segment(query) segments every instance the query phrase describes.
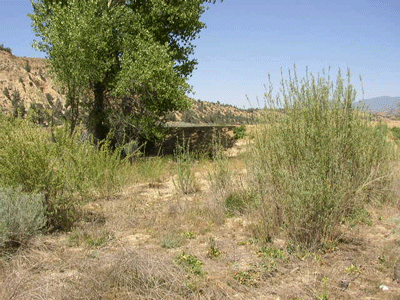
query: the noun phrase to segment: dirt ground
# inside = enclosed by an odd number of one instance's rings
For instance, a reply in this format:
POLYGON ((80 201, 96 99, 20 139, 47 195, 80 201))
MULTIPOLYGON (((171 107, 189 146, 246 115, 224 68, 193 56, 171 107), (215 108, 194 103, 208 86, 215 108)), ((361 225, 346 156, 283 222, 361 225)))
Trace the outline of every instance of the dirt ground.
MULTIPOLYGON (((400 299, 400 212, 398 199, 389 205, 379 207, 371 206, 369 210, 371 217, 369 222, 343 228, 344 233, 339 243, 328 250, 311 253, 289 244, 284 239, 277 239, 268 244, 254 238, 254 223, 251 214, 227 216, 211 191, 208 178, 211 162, 200 162, 195 166, 197 191, 186 196, 176 190, 176 178, 168 173, 148 182, 137 181, 113 197, 91 201, 82 207, 83 219, 69 232, 36 237, 10 257, 0 260, 0 299, 217 299, 400 299)), ((238 153, 243 151, 245 144, 241 141, 231 153, 230 163, 234 166, 236 175, 246 171, 238 153)))

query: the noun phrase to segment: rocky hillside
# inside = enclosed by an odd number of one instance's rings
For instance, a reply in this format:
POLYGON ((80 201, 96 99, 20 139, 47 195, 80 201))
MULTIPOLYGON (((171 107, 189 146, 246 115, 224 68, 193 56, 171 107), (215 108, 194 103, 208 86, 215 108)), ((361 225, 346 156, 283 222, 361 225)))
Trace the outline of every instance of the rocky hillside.
POLYGON ((261 111, 256 109, 240 109, 231 105, 197 100, 193 100, 192 107, 190 110, 179 112, 173 112, 167 116, 167 120, 173 124, 178 123, 201 125, 209 124, 230 125, 250 124, 254 124, 261 115, 261 111))
POLYGON ((13 101, 19 100, 19 104, 24 106, 27 111, 31 105, 31 104, 40 103, 45 106, 50 106, 49 102, 54 103, 57 99, 63 102, 64 97, 56 87, 50 78, 47 73, 46 59, 21 57, 17 57, 6 51, 0 51, 0 87, 1 91, 0 96, 0 108, 3 112, 11 110, 13 101))
MULTIPOLYGON (((39 104, 46 109, 51 109, 57 102, 63 104, 65 97, 56 86, 49 76, 45 59, 22 57, 17 57, 6 51, 0 50, 0 110, 4 112, 12 112, 15 101, 20 106, 22 105, 27 112, 32 105, 39 104)), ((167 117, 167 121, 173 124, 216 124, 233 125, 254 123, 256 119, 260 116, 260 112, 252 109, 248 110, 240 109, 230 105, 193 100, 192 109, 187 111, 170 113, 167 117)))

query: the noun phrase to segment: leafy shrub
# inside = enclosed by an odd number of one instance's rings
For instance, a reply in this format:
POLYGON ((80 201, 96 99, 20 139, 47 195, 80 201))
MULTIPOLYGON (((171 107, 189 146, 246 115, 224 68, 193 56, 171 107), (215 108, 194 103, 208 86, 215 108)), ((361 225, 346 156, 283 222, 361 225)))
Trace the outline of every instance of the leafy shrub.
POLYGON ((31 67, 30 66, 29 61, 26 60, 24 65, 24 69, 29 73, 31 71, 31 67))
POLYGON ((7 47, 4 46, 4 44, 0 44, 0 50, 6 51, 7 52, 11 54, 12 54, 12 52, 11 48, 7 47))
POLYGON ((44 200, 43 194, 27 194, 22 192, 20 188, 0 188, 0 246, 4 247, 10 244, 23 244, 28 238, 32 236, 44 227, 46 223, 44 200))
POLYGON ((386 131, 382 126, 372 126, 365 113, 354 109, 352 105, 355 99, 356 91, 350 83, 350 71, 348 71, 346 85, 340 70, 335 85, 326 74, 316 76, 308 73, 304 79, 298 79, 295 69, 294 75, 289 72, 289 80, 282 79, 281 95, 272 98, 272 90, 266 93, 267 110, 265 124, 258 127, 252 152, 251 170, 263 202, 263 221, 267 234, 272 234, 279 229, 284 229, 291 240, 312 247, 317 247, 338 238, 340 223, 347 218, 351 218, 369 201, 383 199, 388 195, 390 179, 389 166, 391 147, 387 140, 386 131))
POLYGON ((400 141, 400 127, 395 127, 391 128, 392 136, 393 134, 393 139, 396 141, 400 141))
POLYGON ((190 273, 192 273, 196 275, 203 276, 207 273, 203 270, 203 263, 195 256, 189 254, 181 253, 174 261, 174 262, 184 268, 184 270, 190 273))
POLYGON ((40 193, 44 194, 49 227, 62 229, 70 227, 74 222, 76 205, 80 197, 94 195, 107 196, 120 187, 129 169, 129 163, 125 160, 121 160, 119 151, 111 152, 107 143, 97 146, 93 145, 90 140, 81 141, 78 133, 70 137, 66 129, 53 130, 53 133, 26 120, 17 119, 9 120, 0 116, 0 186, 21 187, 23 192, 32 193, 40 193))
POLYGON ((246 125, 242 125, 237 127, 236 126, 233 130, 235 140, 236 139, 241 139, 245 137, 246 133, 246 125))

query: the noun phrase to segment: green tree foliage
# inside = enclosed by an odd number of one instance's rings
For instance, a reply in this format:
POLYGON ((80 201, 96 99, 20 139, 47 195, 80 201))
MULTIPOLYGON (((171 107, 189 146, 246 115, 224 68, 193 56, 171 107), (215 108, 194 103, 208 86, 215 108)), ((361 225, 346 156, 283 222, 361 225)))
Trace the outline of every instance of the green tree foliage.
POLYGON ((67 106, 70 110, 72 130, 84 110, 88 115, 88 127, 97 139, 103 140, 111 128, 115 128, 123 124, 137 135, 146 135, 147 131, 163 121, 165 114, 173 110, 186 109, 189 105, 186 95, 190 88, 186 81, 193 71, 197 62, 191 57, 194 53, 193 41, 205 25, 199 20, 206 7, 205 3, 216 1, 196 0, 187 1, 141 0, 132 1, 110 0, 31 0, 34 12, 30 15, 35 33, 41 40, 33 42, 35 47, 47 53, 50 62, 51 70, 58 80, 67 90, 67 106))

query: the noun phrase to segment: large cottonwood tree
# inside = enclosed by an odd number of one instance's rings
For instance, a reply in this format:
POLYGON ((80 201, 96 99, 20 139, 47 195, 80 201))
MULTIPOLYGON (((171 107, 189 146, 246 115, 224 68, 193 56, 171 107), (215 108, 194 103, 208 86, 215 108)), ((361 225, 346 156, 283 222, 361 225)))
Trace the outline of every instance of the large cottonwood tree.
POLYGON ((67 105, 70 109, 71 128, 73 130, 82 110, 88 111, 88 128, 98 140, 104 139, 112 126, 109 116, 116 111, 121 111, 126 116, 134 116, 130 125, 140 131, 142 127, 150 128, 162 119, 165 114, 170 111, 187 108, 189 104, 186 94, 190 88, 186 81, 193 71, 197 62, 192 56, 194 52, 193 42, 205 25, 200 19, 208 4, 216 0, 75 0, 31 0, 33 11, 31 15, 33 30, 40 39, 34 41, 34 46, 46 53, 49 60, 50 68, 56 79, 67 91, 67 105))

